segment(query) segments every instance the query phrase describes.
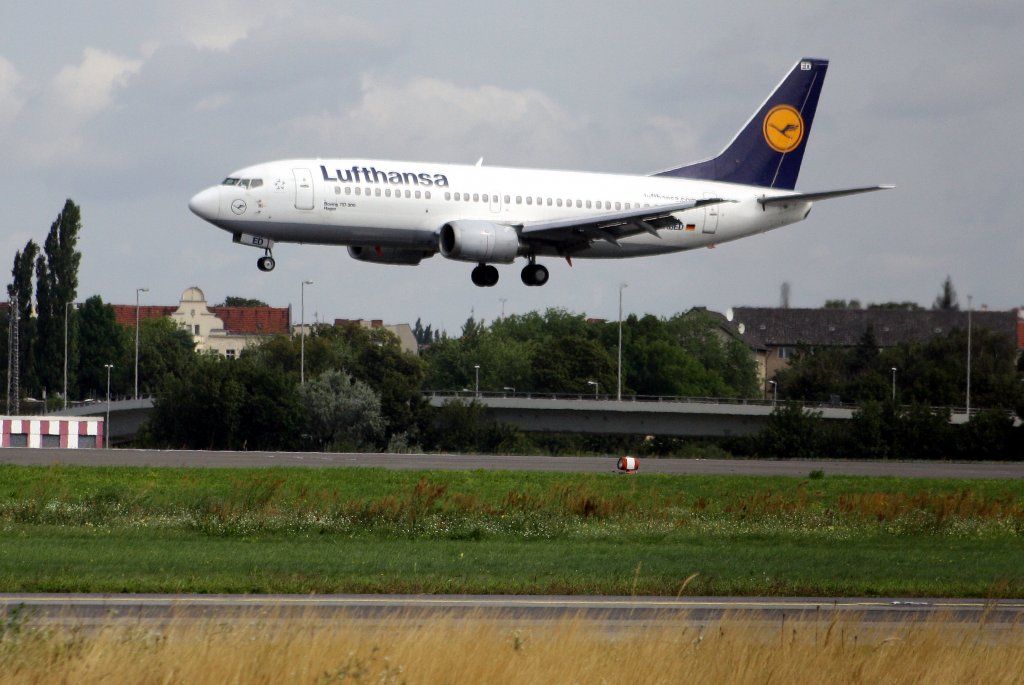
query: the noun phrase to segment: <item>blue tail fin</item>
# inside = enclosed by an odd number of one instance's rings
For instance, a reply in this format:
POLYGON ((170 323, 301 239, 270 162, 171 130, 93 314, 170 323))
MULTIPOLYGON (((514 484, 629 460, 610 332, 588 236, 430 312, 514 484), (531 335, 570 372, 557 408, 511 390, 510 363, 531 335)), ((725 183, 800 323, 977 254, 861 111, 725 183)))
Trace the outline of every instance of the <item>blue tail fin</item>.
POLYGON ((795 187, 828 64, 827 60, 806 58, 800 60, 721 154, 715 158, 682 167, 661 172, 655 175, 720 181, 791 190, 795 187))

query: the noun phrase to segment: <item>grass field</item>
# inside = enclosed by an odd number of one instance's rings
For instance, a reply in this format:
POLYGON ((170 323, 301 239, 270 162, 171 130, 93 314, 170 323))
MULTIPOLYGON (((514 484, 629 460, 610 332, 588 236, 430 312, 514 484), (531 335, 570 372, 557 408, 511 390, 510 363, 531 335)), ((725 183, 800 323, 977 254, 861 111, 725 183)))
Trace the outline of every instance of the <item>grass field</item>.
POLYGON ((163 592, 332 592, 819 595, 824 596, 1024 596, 1024 483, 1017 481, 961 481, 827 476, 807 479, 721 476, 633 476, 495 472, 403 472, 369 469, 227 470, 0 466, 0 591, 163 592))
POLYGON ((733 616, 704 625, 673 621, 610 630, 602 624, 570 619, 541 623, 518 623, 513 619, 410 617, 376 622, 297 619, 226 622, 182 620, 155 627, 112 623, 88 630, 61 628, 39 629, 12 621, 0 625, 0 683, 148 684, 263 683, 494 683, 817 683, 984 683, 988 685, 1020 683, 1024 667, 1024 629, 1020 626, 966 625, 948 622, 880 626, 862 623, 850 616, 795 620, 768 626, 733 616))

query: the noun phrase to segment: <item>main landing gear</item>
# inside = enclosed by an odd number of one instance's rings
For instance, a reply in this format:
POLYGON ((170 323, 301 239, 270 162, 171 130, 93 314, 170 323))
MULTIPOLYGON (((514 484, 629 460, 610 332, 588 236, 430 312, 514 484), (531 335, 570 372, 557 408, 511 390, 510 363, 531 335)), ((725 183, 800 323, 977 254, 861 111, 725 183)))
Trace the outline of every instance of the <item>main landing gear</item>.
POLYGON ((474 268, 471 274, 472 283, 479 287, 492 287, 498 282, 499 276, 497 269, 492 265, 480 264, 474 268))
POLYGON ((270 272, 276 267, 276 263, 269 249, 267 248, 265 256, 261 257, 257 260, 257 266, 260 271, 265 272, 270 272))
MULTIPOLYGON (((550 275, 547 268, 531 260, 521 271, 521 281, 528 286, 541 286, 547 283, 550 275)), ((480 264, 473 269, 471 276, 472 282, 479 287, 492 287, 498 282, 499 274, 495 266, 486 264, 480 264)))
POLYGON ((521 272, 521 279, 524 284, 528 286, 542 286, 546 284, 549 278, 549 273, 547 268, 532 261, 524 267, 521 272))

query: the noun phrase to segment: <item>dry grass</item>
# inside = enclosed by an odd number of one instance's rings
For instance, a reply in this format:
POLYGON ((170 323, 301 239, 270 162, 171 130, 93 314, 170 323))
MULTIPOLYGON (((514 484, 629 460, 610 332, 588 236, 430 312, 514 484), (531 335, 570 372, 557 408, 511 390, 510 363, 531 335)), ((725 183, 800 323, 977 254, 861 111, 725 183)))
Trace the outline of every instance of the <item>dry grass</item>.
POLYGON ((1024 629, 1020 626, 987 627, 950 622, 882 626, 863 623, 849 616, 824 620, 787 621, 783 625, 756 623, 736 617, 701 625, 673 620, 644 627, 609 628, 599 623, 570 619, 535 624, 506 619, 431 616, 379 621, 289 619, 231 622, 178 620, 158 629, 111 624, 97 629, 23 629, 0 636, 0 683, 148 684, 261 683, 600 683, 1020 683, 1024 678, 1024 629))

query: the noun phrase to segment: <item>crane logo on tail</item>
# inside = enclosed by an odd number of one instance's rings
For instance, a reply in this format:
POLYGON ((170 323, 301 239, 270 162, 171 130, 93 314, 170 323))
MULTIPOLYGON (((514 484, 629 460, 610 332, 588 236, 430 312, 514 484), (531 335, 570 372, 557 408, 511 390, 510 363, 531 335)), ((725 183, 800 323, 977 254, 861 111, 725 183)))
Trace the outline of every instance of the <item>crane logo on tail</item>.
POLYGON ((763 124, 764 137, 768 145, 774 150, 781 153, 787 153, 798 147, 802 141, 804 133, 804 123, 801 115, 795 108, 789 105, 780 105, 771 109, 765 117, 763 124))

